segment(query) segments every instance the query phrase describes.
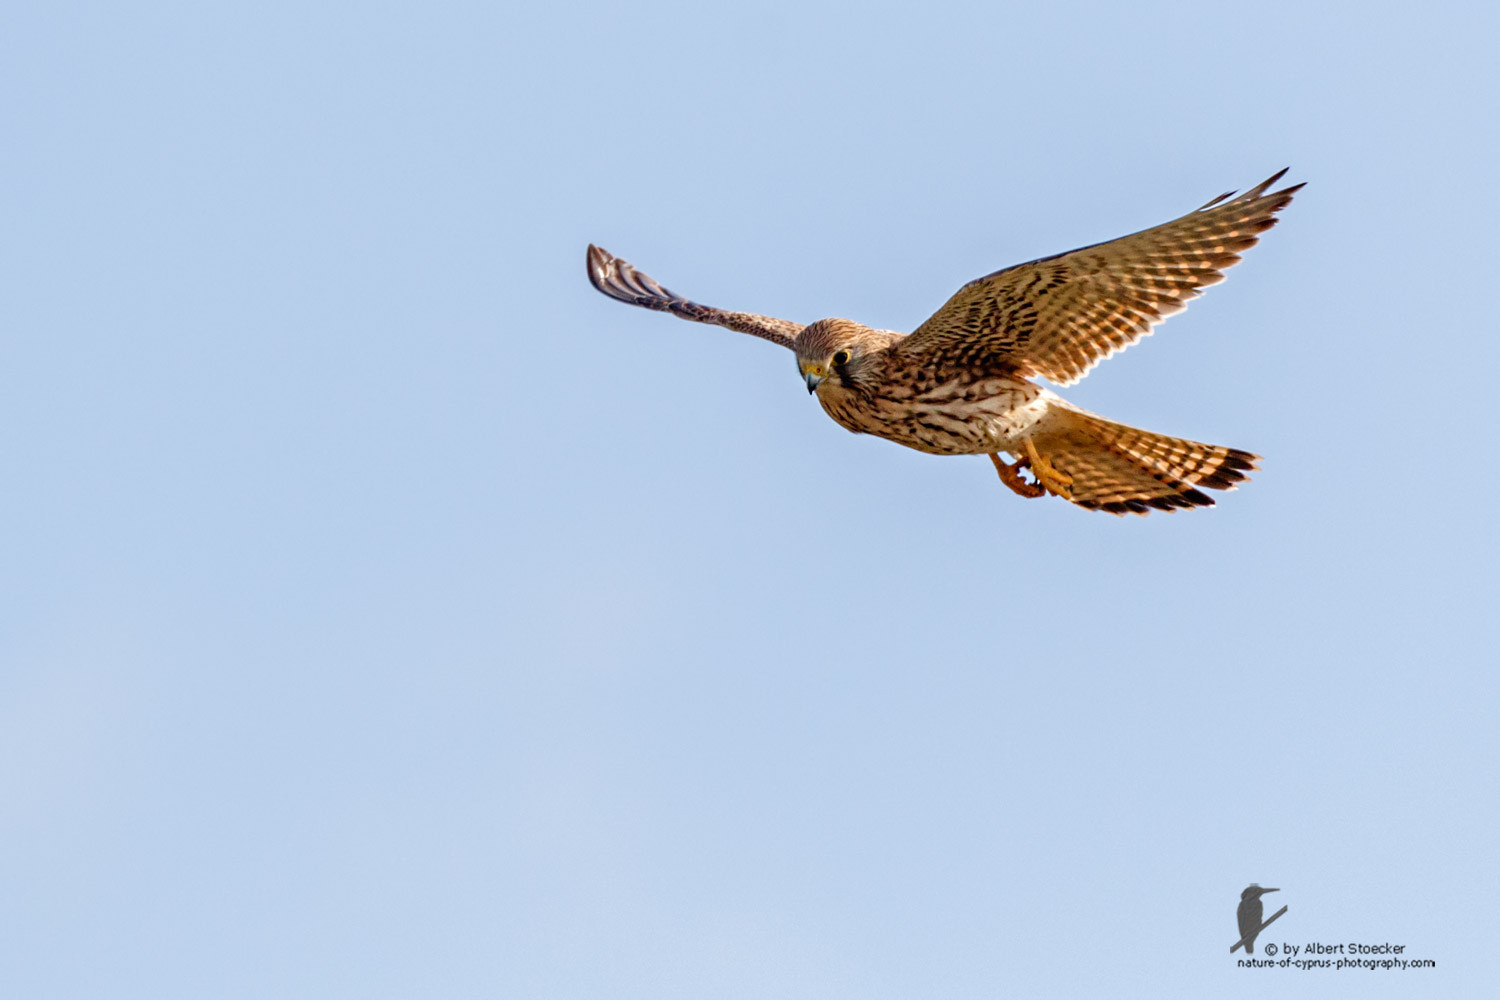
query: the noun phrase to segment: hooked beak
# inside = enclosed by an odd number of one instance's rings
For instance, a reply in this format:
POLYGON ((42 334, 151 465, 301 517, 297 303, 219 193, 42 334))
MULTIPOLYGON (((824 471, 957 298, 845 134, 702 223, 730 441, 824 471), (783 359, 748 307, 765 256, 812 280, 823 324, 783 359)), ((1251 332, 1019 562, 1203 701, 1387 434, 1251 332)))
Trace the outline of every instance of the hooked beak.
POLYGON ((814 371, 809 371, 805 373, 805 379, 809 395, 814 393, 825 377, 814 371))

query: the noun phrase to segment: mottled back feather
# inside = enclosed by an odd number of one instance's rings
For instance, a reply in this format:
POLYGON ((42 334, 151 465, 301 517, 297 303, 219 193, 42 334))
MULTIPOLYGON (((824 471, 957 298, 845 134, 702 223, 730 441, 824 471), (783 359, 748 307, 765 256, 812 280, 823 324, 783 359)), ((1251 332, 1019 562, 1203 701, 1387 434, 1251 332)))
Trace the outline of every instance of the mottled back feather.
POLYGON ((898 350, 952 374, 1005 369, 1067 385, 1080 380, 1096 363, 1148 334, 1156 323, 1181 309, 1205 287, 1223 280, 1223 271, 1240 260, 1240 253, 1258 242, 1258 235, 1275 224, 1275 214, 1289 203, 1302 183, 1268 194, 1268 189, 1286 173, 1285 169, 1239 197, 1225 194, 1177 220, 1125 237, 1007 268, 969 283, 898 346, 898 350))

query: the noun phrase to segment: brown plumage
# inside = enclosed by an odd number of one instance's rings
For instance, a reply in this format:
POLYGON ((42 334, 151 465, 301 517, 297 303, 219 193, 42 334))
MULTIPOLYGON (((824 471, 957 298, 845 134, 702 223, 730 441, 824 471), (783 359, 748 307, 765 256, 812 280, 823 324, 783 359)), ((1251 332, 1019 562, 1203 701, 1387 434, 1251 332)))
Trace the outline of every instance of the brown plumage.
POLYGON ((1227 193, 1181 218, 1132 235, 997 271, 966 285, 910 336, 831 318, 807 326, 755 314, 730 312, 688 301, 596 246, 588 247, 588 277, 599 291, 620 301, 750 333, 794 350, 806 384, 832 419, 853 432, 874 434, 934 454, 988 454, 1005 484, 1025 497, 1053 493, 1085 508, 1120 514, 1214 505, 1202 489, 1231 490, 1258 466, 1250 452, 1174 438, 1118 424, 1075 407, 1030 379, 1041 377, 1062 386, 1077 382, 1099 361, 1133 343, 1212 284, 1271 226, 1301 184, 1269 192, 1285 169, 1239 197, 1227 193), (1018 472, 1029 468, 1036 480, 1028 483, 1018 472), (1010 464, 1000 460, 1001 451, 1016 457, 1010 464))

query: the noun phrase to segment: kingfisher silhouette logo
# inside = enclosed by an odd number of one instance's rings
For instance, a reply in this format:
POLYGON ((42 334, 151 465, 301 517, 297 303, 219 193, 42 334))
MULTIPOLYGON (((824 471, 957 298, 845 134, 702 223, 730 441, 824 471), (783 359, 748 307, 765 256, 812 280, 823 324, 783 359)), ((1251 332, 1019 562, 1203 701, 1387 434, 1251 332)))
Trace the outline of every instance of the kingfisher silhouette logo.
POLYGON ((1281 891, 1275 888, 1263 888, 1256 884, 1252 884, 1243 890, 1236 914, 1240 938, 1231 948, 1231 954, 1243 946, 1247 954, 1255 954, 1255 940, 1264 929, 1287 912, 1288 906, 1284 905, 1268 919, 1263 920, 1264 906, 1261 898, 1264 894, 1281 891))
MULTIPOLYGON (((1299 940, 1289 940, 1283 935, 1264 941, 1257 956, 1257 940, 1268 927, 1289 911, 1285 904, 1268 918, 1264 917, 1265 910, 1264 895, 1281 891, 1252 884, 1243 889, 1235 912, 1239 938, 1230 948, 1231 955, 1243 948, 1244 955, 1230 959, 1236 968, 1251 969, 1341 970, 1355 968, 1379 970, 1433 969, 1437 963, 1432 959, 1408 957, 1407 945, 1386 940, 1363 941, 1353 940, 1332 941, 1320 934, 1317 938, 1303 937, 1299 940)), ((1319 922, 1314 912, 1313 923, 1319 922)))

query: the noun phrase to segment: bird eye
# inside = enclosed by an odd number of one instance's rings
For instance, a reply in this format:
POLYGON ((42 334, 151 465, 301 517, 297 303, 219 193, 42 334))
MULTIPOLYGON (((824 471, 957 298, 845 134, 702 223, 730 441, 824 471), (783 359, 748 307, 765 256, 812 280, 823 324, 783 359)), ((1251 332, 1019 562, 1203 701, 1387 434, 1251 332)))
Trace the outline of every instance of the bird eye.
POLYGON ((834 365, 841 366, 847 363, 850 356, 848 351, 844 350, 840 350, 833 355, 832 361, 834 365))

